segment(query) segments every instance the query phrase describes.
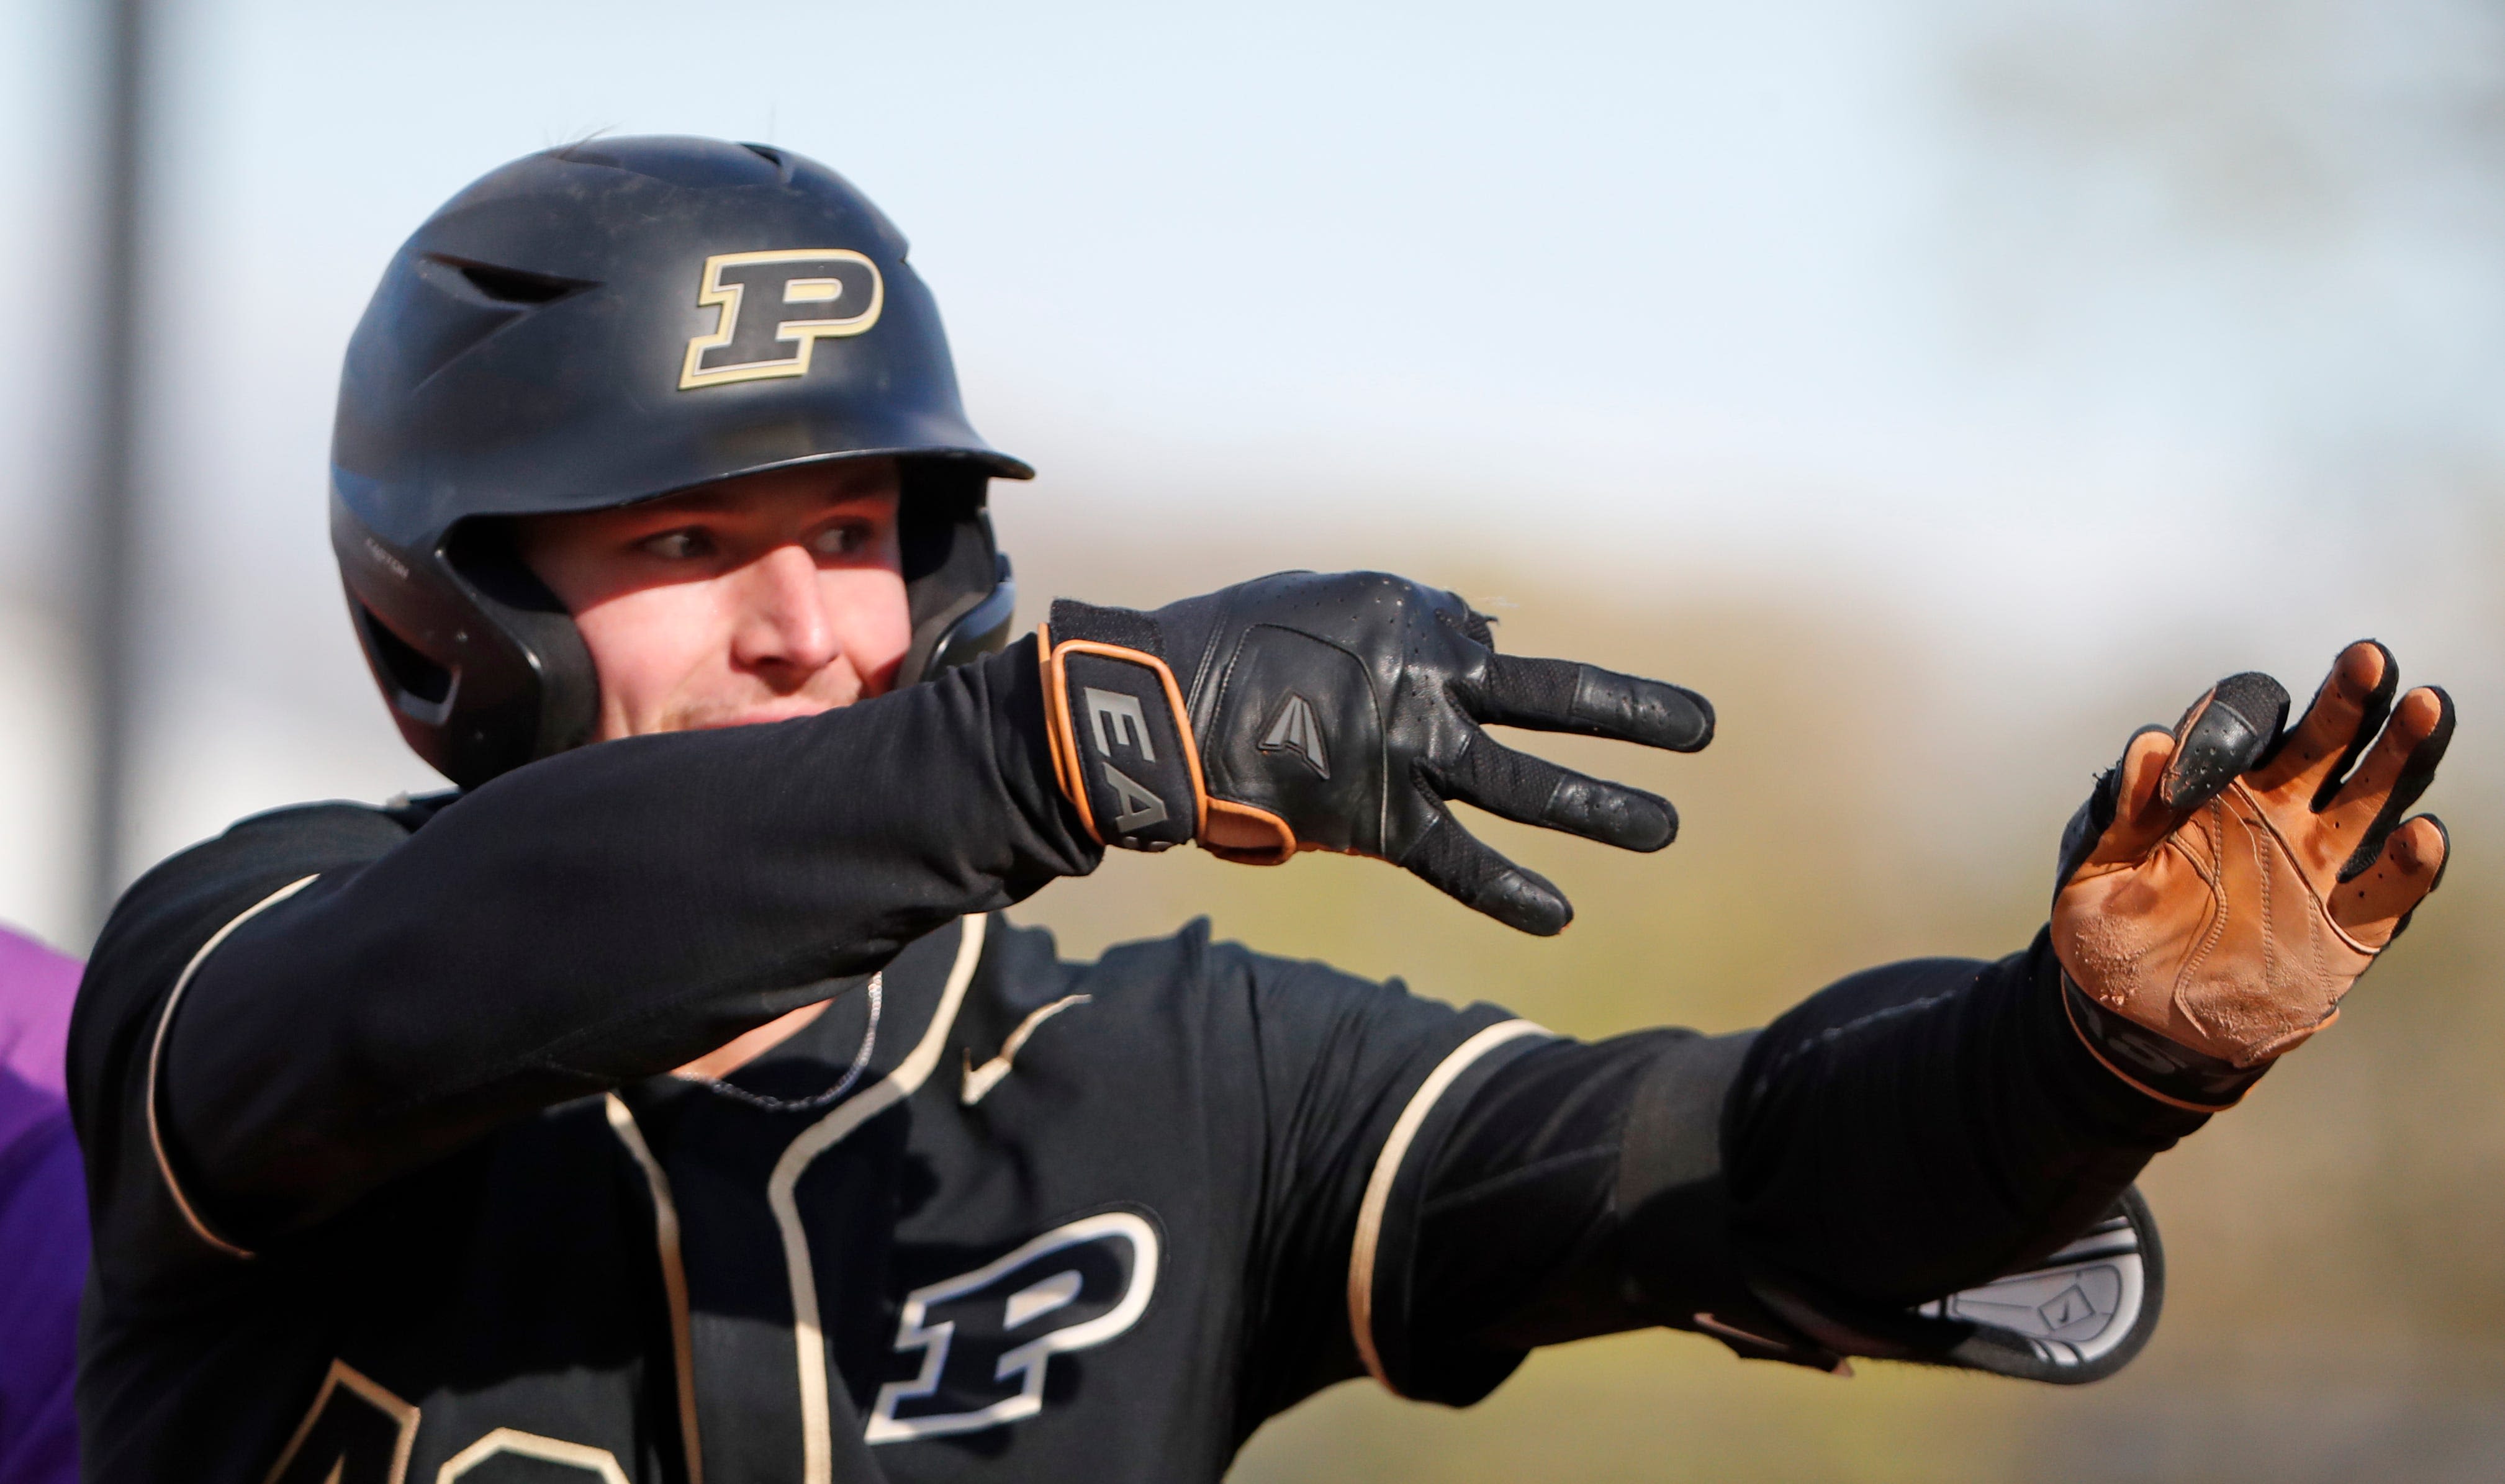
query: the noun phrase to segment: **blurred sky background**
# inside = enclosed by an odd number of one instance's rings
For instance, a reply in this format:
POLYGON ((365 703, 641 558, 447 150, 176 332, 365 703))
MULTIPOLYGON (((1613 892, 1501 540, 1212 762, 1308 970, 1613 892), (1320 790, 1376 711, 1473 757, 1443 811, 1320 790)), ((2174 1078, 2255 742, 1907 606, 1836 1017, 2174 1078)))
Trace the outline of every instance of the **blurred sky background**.
MULTIPOLYGON (((1464 587, 1528 641, 1700 684, 1725 707, 1715 753, 1642 775, 1688 809, 1676 864, 1617 868, 1537 841, 1522 844, 1586 904, 1575 947, 1542 960, 1380 871, 1311 862, 1266 875, 1129 862, 1033 909, 1085 946, 1214 909, 1222 928, 1463 997, 1508 997, 1589 1035, 1665 1018, 1740 1025, 1885 952, 2008 952, 2032 930, 2059 823, 2135 722, 2166 719, 2225 670, 2270 668, 2303 693, 2342 641, 2372 632, 2459 699, 2465 726, 2434 803, 2455 822, 2504 817, 2489 718, 2505 715, 2505 7, 2494 0, 1812 0, 1779 4, 851 5, 168 0, 152 95, 142 326, 146 687, 126 871, 265 806, 434 786, 389 726, 343 620, 323 520, 325 454, 340 350, 390 251, 439 201, 505 159, 597 132, 700 132, 789 146, 843 170, 900 222, 945 311, 975 423, 1043 476, 994 494, 1032 619, 1055 591, 1147 604, 1283 565, 1382 564, 1464 587)), ((2151 1359, 2091 1404, 1939 1378, 1729 1380, 1729 1362, 1615 1340, 1542 1360, 1474 1418, 1418 1432, 1407 1410, 1329 1396, 1255 1445, 1248 1477, 1549 1472, 1501 1441, 1571 1426, 1593 1477, 1759 1476, 1991 1478, 2140 1418, 2139 1476, 2306 1476, 2464 1427, 2489 1371, 2505 1291, 2493 1062, 2443 1061, 2465 1102, 2451 1122, 2419 1115, 2431 1046, 2505 1047, 2487 996, 2505 896, 2484 876, 2451 886, 2413 944, 2424 1009, 2265 1083, 2276 1103, 2185 1154, 2178 1262, 2215 1280, 2151 1359), (2411 1297, 2340 1265, 2394 1232, 2452 1298, 2411 1297), (1721 1455, 1607 1433, 1626 1411, 1711 1420, 1721 1455), (2346 1296, 2255 1319, 2268 1264, 2346 1296), (2359 1173, 2432 1137, 2453 1163, 2359 1173), (2254 1320, 2226 1337, 2171 1339, 2205 1314, 2254 1320), (2293 1215, 2347 1201, 2346 1227, 2293 1215), (2240 1387, 2205 1411, 2185 1386, 2240 1387)), ((63 0, 0 0, 0 276, 21 285, 21 345, 0 367, 0 917, 84 949, 81 680, 70 637, 86 358, 90 8, 63 0)))
MULTIPOLYGON (((1673 590, 1764 577, 1900 610, 2023 682, 2115 663, 2156 631, 2233 629, 2238 662, 2301 668, 2353 630, 2382 630, 2417 666, 2477 660, 2479 625, 2448 626, 2495 544, 2490 495, 2505 458, 2505 9, 2472 0, 2036 0, 1687 5, 856 6, 169 0, 154 83, 143 329, 151 706, 126 853, 133 868, 252 808, 316 792, 363 796, 424 781, 367 694, 335 595, 318 502, 339 350, 390 250, 437 202, 506 158, 598 131, 699 131, 790 145, 845 170, 904 227, 946 310, 977 423, 1045 474, 999 502, 1011 539, 1109 543, 1140 554, 1244 535, 1286 552, 1311 528, 1426 529, 1673 590), (2328 628, 2278 609, 2307 589, 2343 596, 2328 628)), ((0 913, 73 944, 86 926, 74 883, 75 676, 59 672, 82 362, 89 6, 1 0, 0 115, 21 146, 0 159, 0 270, 26 287, 23 350, 0 361, 8 683, 0 913)))

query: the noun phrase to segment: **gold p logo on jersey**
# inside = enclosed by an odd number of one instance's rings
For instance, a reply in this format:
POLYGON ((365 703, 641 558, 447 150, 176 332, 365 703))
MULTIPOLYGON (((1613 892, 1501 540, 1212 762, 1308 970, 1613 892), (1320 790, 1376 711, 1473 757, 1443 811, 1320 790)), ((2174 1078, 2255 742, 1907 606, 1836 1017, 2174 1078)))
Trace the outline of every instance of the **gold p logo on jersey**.
POLYGON ((857 251, 830 248, 754 251, 717 255, 706 259, 696 302, 719 310, 715 331, 688 340, 678 388, 683 389, 748 380, 806 374, 818 339, 861 335, 876 324, 884 304, 883 279, 874 262, 857 251))

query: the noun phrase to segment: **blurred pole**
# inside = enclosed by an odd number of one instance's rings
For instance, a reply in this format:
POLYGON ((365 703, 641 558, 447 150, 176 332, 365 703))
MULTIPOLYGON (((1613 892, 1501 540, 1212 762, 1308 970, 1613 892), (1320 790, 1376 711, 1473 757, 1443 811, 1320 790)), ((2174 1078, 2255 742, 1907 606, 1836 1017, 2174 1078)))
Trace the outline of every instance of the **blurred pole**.
POLYGON ((94 372, 86 584, 83 597, 92 769, 88 849, 90 928, 100 927, 120 888, 136 719, 133 604, 137 597, 135 408, 142 355, 134 332, 140 285, 144 78, 154 0, 109 0, 94 13, 107 29, 101 39, 99 166, 96 174, 98 249, 91 281, 98 350, 94 372))

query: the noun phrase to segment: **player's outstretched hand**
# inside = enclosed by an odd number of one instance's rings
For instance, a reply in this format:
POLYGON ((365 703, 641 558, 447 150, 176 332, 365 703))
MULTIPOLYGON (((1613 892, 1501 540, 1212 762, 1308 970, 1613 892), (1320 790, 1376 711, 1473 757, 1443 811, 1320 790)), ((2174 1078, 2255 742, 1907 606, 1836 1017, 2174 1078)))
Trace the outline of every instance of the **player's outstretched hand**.
POLYGON ((1306 848, 1359 853, 1398 864, 1458 900, 1526 933, 1557 934, 1572 915, 1558 888, 1468 835, 1445 805, 1458 798, 1499 815, 1637 851, 1660 850, 1676 836, 1676 814, 1662 797, 1583 775, 1496 743, 1483 723, 1594 735, 1686 752, 1711 742, 1713 710, 1694 691, 1571 662, 1497 654, 1487 619, 1456 595, 1384 574, 1284 573, 1146 613, 1056 601, 1041 641, 1056 772, 1063 790, 1103 843, 1154 851, 1190 839, 1230 860, 1271 865, 1306 848))
POLYGON ((2109 1067, 2155 1096, 2200 1110, 2230 1106, 2269 1064, 2331 1022, 2346 992, 2437 885, 2450 848, 2445 829, 2431 814, 2402 819, 2429 785, 2454 727, 2452 703, 2441 689, 2417 687, 2393 704, 2399 671, 2382 644, 2363 640, 2344 650, 2302 720, 2283 733, 2289 695, 2273 678, 2251 672, 2225 679, 2194 704, 2171 732, 2152 726, 2135 735, 2065 832, 2053 914, 2053 944, 2071 984, 2065 987, 2072 1022, 2109 1067))

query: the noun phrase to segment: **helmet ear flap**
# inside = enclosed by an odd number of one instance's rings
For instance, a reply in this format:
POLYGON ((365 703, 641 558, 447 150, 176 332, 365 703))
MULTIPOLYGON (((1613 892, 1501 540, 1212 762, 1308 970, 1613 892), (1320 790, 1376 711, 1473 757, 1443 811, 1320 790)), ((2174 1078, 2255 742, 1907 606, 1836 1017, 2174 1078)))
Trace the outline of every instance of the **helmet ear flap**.
POLYGON ((895 682, 900 689, 999 650, 1006 644, 1014 616, 1015 590, 1007 559, 999 553, 984 503, 990 474, 981 468, 952 461, 905 460, 900 465, 900 547, 913 636, 895 682))
POLYGON ((995 554, 995 582, 988 592, 965 594, 933 620, 917 629, 914 643, 899 672, 898 686, 913 684, 1000 651, 1008 643, 1015 614, 1016 592, 1010 560, 1006 554, 995 554))
POLYGON ((403 736, 420 757, 462 788, 474 788, 505 771, 589 741, 598 724, 598 685, 588 653, 570 615, 518 558, 507 520, 462 521, 437 550, 408 549, 385 541, 342 501, 334 500, 333 538, 360 645, 403 736))
POLYGON ((465 519, 451 529, 439 561, 481 618, 489 639, 480 661, 498 682, 493 696, 474 690, 475 703, 465 703, 464 714, 494 708, 497 717, 470 725, 455 745, 476 751, 485 771, 474 779, 452 775, 467 789, 516 766, 591 742, 598 724, 599 687, 592 659, 569 610, 522 560, 511 518, 465 519))

